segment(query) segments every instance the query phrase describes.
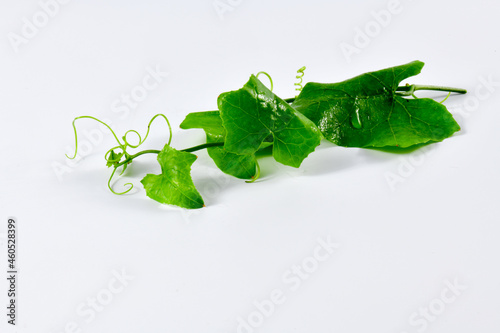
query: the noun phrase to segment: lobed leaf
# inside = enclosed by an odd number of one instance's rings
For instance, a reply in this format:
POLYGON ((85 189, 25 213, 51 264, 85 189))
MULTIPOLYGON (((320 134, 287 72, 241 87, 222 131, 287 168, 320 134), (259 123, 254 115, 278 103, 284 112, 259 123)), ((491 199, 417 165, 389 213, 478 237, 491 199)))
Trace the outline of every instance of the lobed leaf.
POLYGON ((147 196, 161 203, 176 205, 185 208, 201 208, 205 205, 201 196, 194 185, 190 174, 191 166, 197 158, 194 154, 186 152, 178 151, 170 147, 167 143, 158 155, 158 161, 161 167, 161 175, 147 174, 141 181, 146 191, 147 196))
MULTIPOLYGON (((255 154, 237 154, 229 152, 222 147, 211 147, 206 150, 219 169, 225 173, 241 179, 250 179, 256 175, 256 159, 255 154)), ((219 111, 207 111, 205 112, 196 112, 188 114, 180 126, 183 129, 200 128, 205 131, 208 143, 220 142, 224 143, 226 134, 221 120, 219 111)))
POLYGON ((221 94, 218 99, 218 105, 223 125, 226 131, 226 138, 224 147, 228 152, 245 155, 254 154, 271 134, 273 138, 273 155, 276 161, 289 166, 299 167, 303 160, 320 144, 321 134, 315 124, 300 113, 295 110, 287 103, 273 93, 253 75, 241 89, 221 94))

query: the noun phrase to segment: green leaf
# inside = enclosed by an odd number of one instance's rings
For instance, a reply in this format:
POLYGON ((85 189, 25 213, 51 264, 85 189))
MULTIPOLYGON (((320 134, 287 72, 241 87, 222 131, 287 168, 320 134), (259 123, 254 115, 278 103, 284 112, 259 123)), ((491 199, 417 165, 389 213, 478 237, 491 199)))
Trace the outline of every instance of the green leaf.
POLYGON ((194 154, 186 152, 178 151, 166 144, 158 155, 158 161, 161 167, 162 173, 159 175, 148 174, 140 181, 144 186, 147 195, 151 198, 161 203, 176 205, 185 208, 202 208, 204 204, 202 197, 196 189, 194 185, 190 174, 191 166, 197 158, 194 154))
MULTIPOLYGON (((250 179, 256 175, 256 159, 254 154, 244 154, 242 155, 229 152, 222 147, 211 147, 207 149, 209 155, 214 161, 218 168, 225 173, 241 179, 250 179)), ((220 116, 219 111, 209 111, 205 112, 196 112, 188 114, 180 126, 183 129, 200 128, 205 131, 207 139, 207 143, 220 142, 224 143, 226 134, 220 116)))
POLYGON ((114 165, 119 163, 122 156, 124 155, 123 152, 118 154, 113 151, 112 149, 107 160, 106 166, 109 167, 114 166, 114 165))
POLYGON ((330 84, 307 83, 292 105, 297 110, 313 121, 319 128, 326 139, 340 146, 353 147, 384 147, 388 146, 407 147, 424 143, 437 142, 449 137, 460 128, 445 106, 431 99, 425 98, 414 99, 402 97, 395 92, 401 81, 411 76, 419 74, 424 64, 418 60, 404 65, 364 74, 342 82, 330 84))
POLYGON ((253 74, 242 89, 221 94, 218 99, 218 105, 223 125, 226 131, 226 139, 224 147, 228 152, 239 154, 254 154, 271 134, 273 138, 273 155, 276 161, 289 166, 299 167, 303 160, 320 144, 321 134, 317 127, 311 121, 295 110, 287 103, 278 97, 260 82, 253 74))

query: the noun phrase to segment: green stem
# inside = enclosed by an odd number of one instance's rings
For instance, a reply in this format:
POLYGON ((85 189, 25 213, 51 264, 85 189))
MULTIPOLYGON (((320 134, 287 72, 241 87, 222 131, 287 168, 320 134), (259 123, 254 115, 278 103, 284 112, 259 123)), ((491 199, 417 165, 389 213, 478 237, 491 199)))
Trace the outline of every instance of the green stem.
MULTIPOLYGON (((468 91, 465 89, 450 87, 439 86, 425 85, 406 85, 404 86, 397 87, 396 91, 400 95, 405 96, 409 96, 413 95, 415 91, 419 90, 442 91, 451 93, 455 93, 464 94, 468 91)), ((283 100, 290 104, 294 102, 296 98, 288 98, 283 100)))
MULTIPOLYGON (((134 159, 142 155, 147 154, 158 154, 162 151, 158 150, 145 150, 137 153, 133 155, 130 155, 128 158, 114 166, 116 168, 131 162, 134 159)), ((207 148, 219 146, 223 146, 225 144, 222 142, 217 142, 213 143, 207 143, 188 148, 182 150, 180 151, 188 152, 192 152, 207 148)))
POLYGON ((121 166, 130 162, 134 159, 142 155, 151 153, 158 154, 160 153, 160 150, 143 150, 145 151, 141 151, 133 155, 130 155, 128 158, 121 162, 116 165, 115 164, 115 169, 121 166))
POLYGON ((224 142, 216 142, 212 143, 207 143, 192 147, 181 150, 181 151, 188 152, 192 152, 203 149, 213 147, 219 147, 224 145, 224 142))
POLYGON ((413 95, 415 91, 420 90, 440 91, 444 91, 446 92, 463 94, 467 93, 467 90, 465 89, 449 87, 438 86, 426 85, 404 85, 406 86, 401 86, 396 89, 396 92, 399 92, 400 95, 407 96, 413 95))

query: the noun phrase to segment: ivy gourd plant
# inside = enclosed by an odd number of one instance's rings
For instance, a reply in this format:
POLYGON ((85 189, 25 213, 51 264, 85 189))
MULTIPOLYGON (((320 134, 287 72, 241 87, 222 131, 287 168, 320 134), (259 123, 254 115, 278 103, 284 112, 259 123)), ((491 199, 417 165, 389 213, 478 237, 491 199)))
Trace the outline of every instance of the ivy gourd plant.
POLYGON ((135 158, 145 154, 157 154, 157 160, 161 167, 161 175, 147 174, 141 181, 148 196, 157 202, 193 209, 204 207, 204 202, 191 177, 191 168, 197 157, 192 152, 205 148, 217 167, 226 174, 252 182, 260 176, 260 170, 256 153, 265 149, 271 150, 276 162, 298 168, 306 157, 325 139, 339 146, 367 148, 397 147, 402 148, 442 141, 461 129, 443 103, 432 99, 415 97, 415 91, 422 90, 447 91, 449 97, 451 93, 467 93, 464 89, 435 86, 413 85, 400 85, 406 78, 419 74, 424 64, 418 60, 407 64, 364 74, 339 83, 302 83, 305 67, 298 70, 296 90, 300 92, 295 98, 282 99, 272 92, 272 83, 268 74, 263 72, 254 75, 238 90, 222 93, 217 100, 218 110, 189 113, 180 125, 182 129, 204 129, 206 136, 206 143, 179 151, 171 146, 172 130, 167 117, 162 114, 155 115, 150 121, 144 138, 135 130, 128 130, 120 140, 111 127, 100 120, 90 116, 77 117, 73 121, 76 149, 73 158, 77 157, 78 143, 76 120, 88 118, 98 121, 109 129, 118 143, 105 153, 106 166, 113 168, 108 184, 110 191, 116 194, 126 194, 134 186, 130 183, 124 184, 129 187, 121 192, 116 192, 110 183, 118 169, 122 175, 135 158), (138 148, 147 139, 152 122, 161 116, 169 127, 169 138, 162 150, 144 150, 131 155, 127 150, 138 148), (267 88, 258 78, 260 74, 268 75, 271 87, 267 88), (132 132, 140 139, 136 145, 130 144, 126 137, 132 132))

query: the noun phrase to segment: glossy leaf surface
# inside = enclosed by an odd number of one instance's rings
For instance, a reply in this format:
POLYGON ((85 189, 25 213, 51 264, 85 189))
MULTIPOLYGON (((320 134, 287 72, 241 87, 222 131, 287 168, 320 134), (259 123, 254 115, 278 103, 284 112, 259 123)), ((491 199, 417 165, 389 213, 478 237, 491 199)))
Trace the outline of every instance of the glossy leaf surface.
POLYGON ((289 166, 299 167, 303 160, 320 144, 321 134, 315 124, 265 87, 253 74, 244 87, 236 91, 232 91, 221 94, 218 99, 218 105, 223 125, 226 131, 226 139, 224 147, 228 152, 239 154, 253 154, 260 148, 262 143, 272 134, 273 140, 273 155, 276 161, 289 166))
POLYGON ((419 74, 424 64, 418 60, 404 65, 367 73, 339 83, 328 84, 314 83, 307 83, 292 105, 297 110, 313 121, 321 131, 326 139, 340 146, 353 147, 384 147, 388 146, 407 147, 422 143, 437 142, 449 137, 460 128, 445 106, 431 99, 425 98, 403 98, 396 91, 401 81, 411 76, 419 74))

